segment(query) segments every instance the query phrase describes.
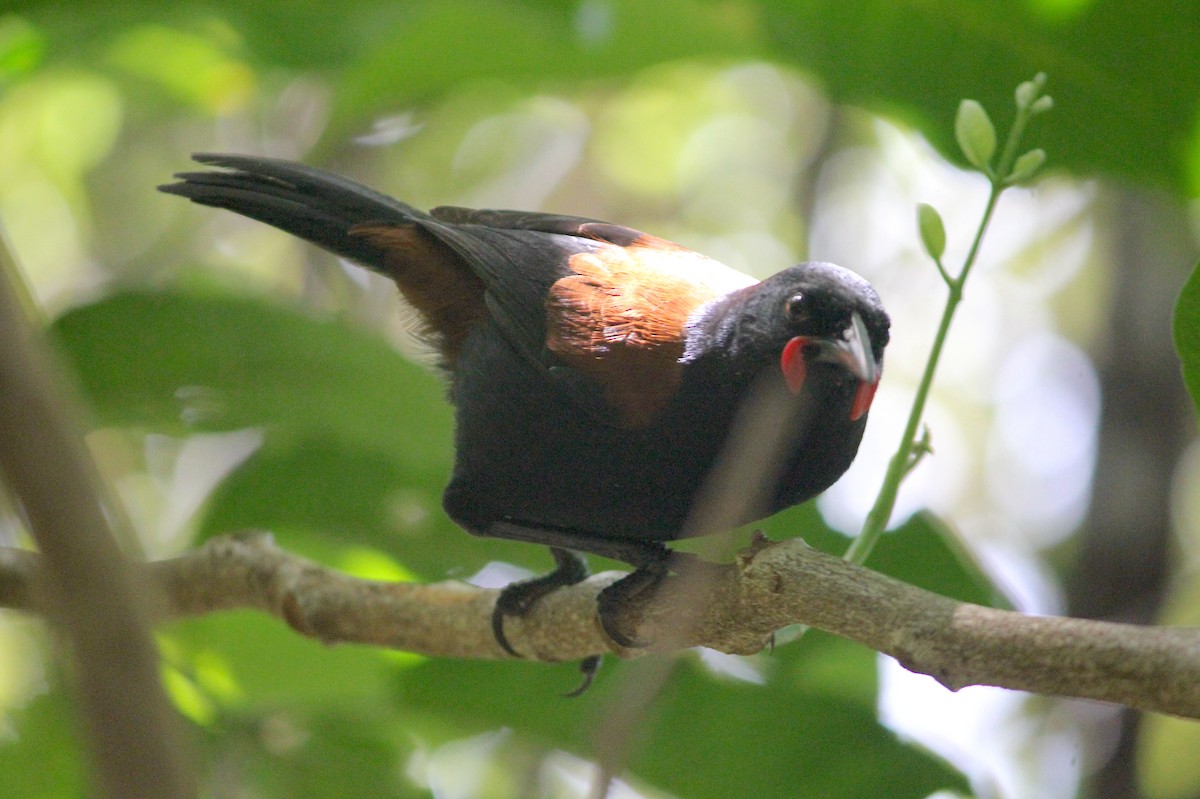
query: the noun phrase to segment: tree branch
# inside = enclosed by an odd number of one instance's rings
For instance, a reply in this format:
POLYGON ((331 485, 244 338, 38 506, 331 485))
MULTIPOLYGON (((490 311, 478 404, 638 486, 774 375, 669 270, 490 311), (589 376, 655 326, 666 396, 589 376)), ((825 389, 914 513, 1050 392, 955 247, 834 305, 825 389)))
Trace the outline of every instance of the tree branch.
MULTIPOLYGON (((892 656, 913 671, 931 675, 952 690, 976 684, 1107 701, 1185 717, 1200 718, 1200 628, 1145 627, 1067 618, 1029 616, 954 601, 820 552, 797 540, 773 543, 759 537, 732 565, 709 565, 670 579, 652 600, 628 612, 621 625, 654 642, 653 651, 701 645, 731 653, 748 654, 763 649, 774 630, 797 622, 836 633, 892 656)), ((148 575, 161 586, 166 605, 156 609, 160 620, 238 608, 255 608, 279 617, 300 633, 329 643, 354 642, 384 646, 436 656, 501 659, 509 657, 492 638, 490 617, 498 591, 450 581, 426 585, 377 582, 352 578, 279 549, 268 534, 216 539, 178 558, 147 564, 148 575)), ((595 595, 622 575, 609 571, 545 597, 527 618, 506 621, 507 637, 532 661, 565 661, 610 652, 629 658, 650 650, 622 650, 606 638, 595 621, 595 595)), ((0 549, 0 604, 39 612, 39 558, 31 553, 0 549)))

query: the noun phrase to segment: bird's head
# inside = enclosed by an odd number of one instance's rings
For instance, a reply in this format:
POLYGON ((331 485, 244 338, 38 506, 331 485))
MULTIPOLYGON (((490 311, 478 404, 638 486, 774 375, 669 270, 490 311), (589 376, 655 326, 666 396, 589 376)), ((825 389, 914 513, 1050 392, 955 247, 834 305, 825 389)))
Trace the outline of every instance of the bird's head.
POLYGON ((756 285, 729 296, 724 321, 724 337, 734 351, 754 350, 756 363, 770 362, 792 395, 799 395, 818 372, 851 390, 849 421, 861 419, 869 410, 882 371, 884 350, 889 340, 889 319, 876 292, 863 278, 848 270, 830 263, 808 262, 786 269, 756 285))

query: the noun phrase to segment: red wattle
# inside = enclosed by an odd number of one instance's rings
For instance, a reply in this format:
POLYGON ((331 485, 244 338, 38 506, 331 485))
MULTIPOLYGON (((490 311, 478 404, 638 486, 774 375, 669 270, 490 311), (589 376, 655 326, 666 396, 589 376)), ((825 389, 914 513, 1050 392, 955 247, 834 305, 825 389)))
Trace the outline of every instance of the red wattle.
POLYGON ((850 412, 850 420, 854 422, 867 413, 872 403, 878 385, 878 381, 870 383, 860 382, 856 390, 853 400, 850 412))
POLYGON ((789 390, 793 395, 798 394, 801 390, 806 377, 807 367, 804 357, 803 349, 810 339, 801 336, 790 339, 782 350, 780 363, 785 380, 789 390))

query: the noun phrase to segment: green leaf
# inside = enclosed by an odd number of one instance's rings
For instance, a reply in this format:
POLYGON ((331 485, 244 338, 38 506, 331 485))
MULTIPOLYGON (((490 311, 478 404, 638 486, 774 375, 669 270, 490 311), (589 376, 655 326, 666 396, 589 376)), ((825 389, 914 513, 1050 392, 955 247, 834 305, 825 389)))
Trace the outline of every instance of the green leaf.
POLYGON ((1200 412, 1200 264, 1198 264, 1184 285, 1175 307, 1173 325, 1175 344, 1181 362, 1184 379, 1194 404, 1200 412))
POLYGON ((995 152, 996 144, 996 135, 995 128, 986 111, 979 102, 967 99, 960 103, 955 123, 955 135, 960 148, 968 161, 979 169, 986 171, 995 152))
POLYGON ((192 678, 226 713, 235 708, 263 708, 287 705, 343 704, 370 700, 390 680, 399 658, 409 667, 421 661, 418 655, 393 653, 380 648, 348 646, 332 647, 298 634, 278 620, 247 609, 179 621, 165 628, 160 635, 173 666, 192 678), (216 690, 208 674, 218 673, 221 690, 216 690))
POLYGON ((320 531, 362 544, 375 543, 395 535, 414 535, 437 510, 443 478, 431 474, 424 483, 407 478, 397 459, 376 451, 352 449, 330 439, 288 437, 268 441, 220 483, 209 500, 201 532, 203 537, 249 529, 293 528, 320 531), (394 506, 411 501, 412 509, 394 506))
POLYGON ((85 392, 99 426, 131 426, 175 435, 262 426, 269 436, 322 437, 359 451, 383 453, 416 475, 449 468, 450 415, 434 376, 405 360, 381 338, 332 321, 319 320, 285 307, 241 297, 171 291, 126 291, 65 313, 52 325, 52 332, 85 392))
POLYGON ((947 155, 956 153, 955 141, 943 121, 963 97, 975 97, 990 109, 1010 107, 1014 79, 1052 68, 1056 96, 1063 100, 1050 123, 1036 130, 1036 144, 1055 154, 1055 162, 1078 174, 1119 176, 1144 185, 1167 186, 1183 199, 1194 195, 1200 182, 1196 120, 1200 115, 1200 92, 1195 92, 1195 75, 1200 74, 1200 48, 1195 47, 1194 8, 1182 18, 1178 7, 1168 3, 1138 2, 1136 9, 1121 0, 1085 2, 1067 26, 1037 13, 1038 3, 1011 0, 999 2, 934 4, 912 0, 816 0, 773 0, 765 4, 764 28, 770 32, 776 56, 818 76, 833 101, 902 113, 947 155), (1152 42, 1156 47, 1135 47, 1130 42, 1152 42))
POLYGON ((1045 151, 1039 148, 1026 152, 1017 158, 1010 173, 1005 180, 1010 183, 1019 183, 1031 178, 1044 163, 1046 159, 1045 151))
POLYGON ((919 203, 917 207, 917 215, 918 227, 922 243, 930 257, 935 261, 940 261, 945 249, 946 237, 943 221, 938 211, 931 205, 924 203, 919 203))
POLYGON ((897 529, 884 535, 867 563, 868 567, 911 584, 950 598, 981 605, 1011 609, 1013 604, 985 572, 955 531, 948 524, 931 513, 923 512, 915 515, 897 529))

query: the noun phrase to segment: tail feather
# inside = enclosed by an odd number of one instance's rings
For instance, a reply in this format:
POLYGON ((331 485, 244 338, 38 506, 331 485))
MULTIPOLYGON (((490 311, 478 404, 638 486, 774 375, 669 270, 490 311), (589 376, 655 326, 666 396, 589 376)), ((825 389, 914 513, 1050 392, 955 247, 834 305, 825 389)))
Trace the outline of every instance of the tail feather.
POLYGON ((353 181, 293 162, 266 158, 217 154, 197 154, 192 157, 199 163, 223 168, 229 171, 191 172, 177 173, 178 182, 159 186, 161 191, 187 198, 197 203, 230 210, 281 229, 384 274, 388 274, 387 253, 376 239, 352 233, 359 226, 399 225, 429 219, 423 212, 353 181))
POLYGON ((393 279, 422 319, 425 334, 448 368, 454 369, 462 347, 472 329, 483 322, 487 314, 483 281, 442 237, 452 237, 452 230, 415 208, 350 180, 296 163, 274 159, 233 155, 197 154, 192 157, 202 164, 218 167, 221 171, 177 173, 178 182, 158 187, 162 191, 249 217, 290 233, 393 279))

